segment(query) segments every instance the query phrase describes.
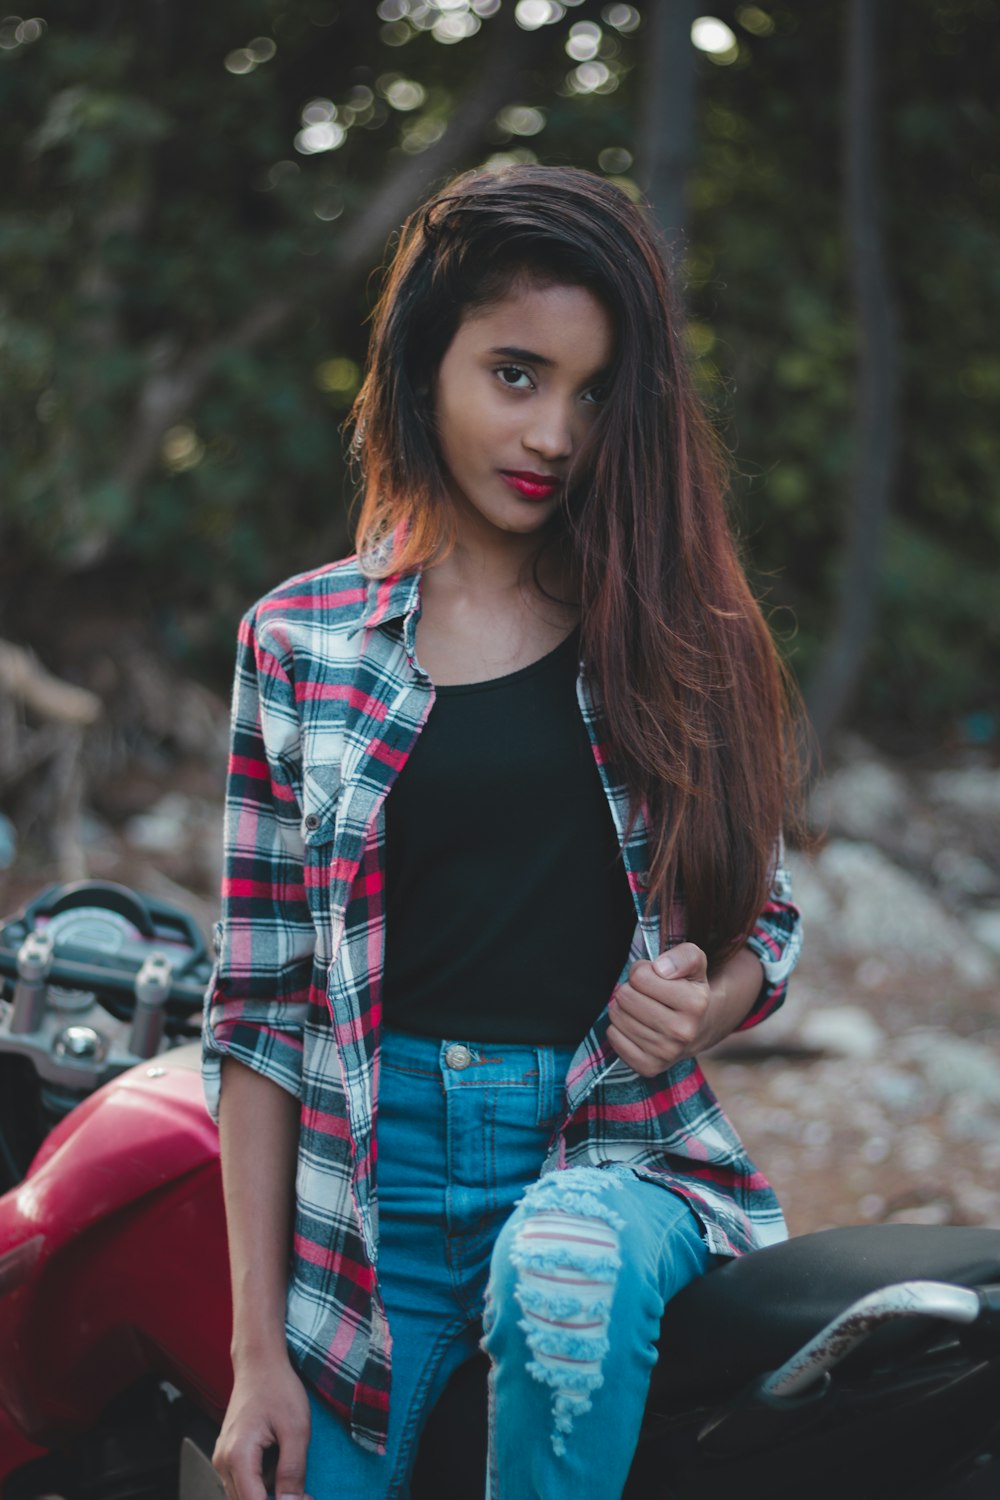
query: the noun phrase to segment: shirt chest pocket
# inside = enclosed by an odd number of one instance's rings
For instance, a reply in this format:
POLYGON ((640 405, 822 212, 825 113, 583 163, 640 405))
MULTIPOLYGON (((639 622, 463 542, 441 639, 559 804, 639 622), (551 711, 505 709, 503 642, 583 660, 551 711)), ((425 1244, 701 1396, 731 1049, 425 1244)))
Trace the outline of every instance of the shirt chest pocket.
POLYGON ((316 856, 323 846, 331 844, 335 837, 337 812, 342 788, 340 764, 336 762, 310 764, 303 773, 301 833, 307 857, 316 856))

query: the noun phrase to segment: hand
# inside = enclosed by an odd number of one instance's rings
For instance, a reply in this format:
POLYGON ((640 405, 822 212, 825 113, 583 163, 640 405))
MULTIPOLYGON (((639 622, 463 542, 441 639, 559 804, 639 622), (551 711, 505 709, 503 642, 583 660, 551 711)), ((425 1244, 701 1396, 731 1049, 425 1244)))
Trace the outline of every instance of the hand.
POLYGON ((311 1500, 304 1492, 310 1425, 309 1403, 304 1386, 286 1358, 238 1366, 233 1391, 213 1456, 212 1462, 223 1483, 227 1500, 265 1500, 270 1490, 281 1500, 311 1500), (264 1485, 265 1453, 275 1446, 279 1449, 274 1481, 270 1486, 264 1485))
POLYGON ((702 949, 689 942, 675 946, 652 961, 642 960, 632 965, 627 981, 618 987, 610 1003, 608 1039, 618 1056, 642 1077, 654 1077, 679 1060, 692 1056, 710 1040, 716 1040, 710 1018, 712 994, 707 976, 707 958, 702 949))

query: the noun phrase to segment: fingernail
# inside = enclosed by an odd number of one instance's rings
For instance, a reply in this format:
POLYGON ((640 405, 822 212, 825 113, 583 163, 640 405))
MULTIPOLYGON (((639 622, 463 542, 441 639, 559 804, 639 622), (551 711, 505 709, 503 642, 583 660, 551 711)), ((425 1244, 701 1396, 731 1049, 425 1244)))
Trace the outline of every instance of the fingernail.
POLYGON ((662 977, 668 977, 677 971, 677 965, 668 953, 663 953, 653 963, 654 970, 662 977))

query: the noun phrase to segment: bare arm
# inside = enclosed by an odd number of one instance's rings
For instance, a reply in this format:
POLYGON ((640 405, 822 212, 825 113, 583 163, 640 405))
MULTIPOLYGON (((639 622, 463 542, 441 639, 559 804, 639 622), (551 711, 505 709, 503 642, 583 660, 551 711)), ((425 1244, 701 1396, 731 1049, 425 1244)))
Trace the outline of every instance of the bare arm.
POLYGON ((229 1057, 223 1061, 219 1129, 233 1299, 233 1392, 213 1461, 232 1500, 265 1500, 266 1490, 262 1474, 263 1454, 274 1445, 280 1447, 275 1493, 296 1498, 303 1494, 309 1430, 308 1398, 289 1361, 285 1339, 285 1308, 299 1124, 299 1101, 269 1079, 229 1057))
POLYGON ((653 962, 644 959, 632 965, 627 982, 619 986, 611 1003, 608 1039, 619 1056, 641 1076, 653 1077, 675 1062, 713 1046, 734 1031, 747 1016, 765 981, 762 963, 746 946, 740 949, 709 977, 705 952, 692 943, 683 943, 658 956, 653 962))
POLYGON ((285 1355, 285 1305, 299 1121, 299 1101, 269 1079, 231 1059, 224 1060, 219 1124, 223 1186, 228 1231, 233 1304, 233 1366, 248 1358, 285 1355))

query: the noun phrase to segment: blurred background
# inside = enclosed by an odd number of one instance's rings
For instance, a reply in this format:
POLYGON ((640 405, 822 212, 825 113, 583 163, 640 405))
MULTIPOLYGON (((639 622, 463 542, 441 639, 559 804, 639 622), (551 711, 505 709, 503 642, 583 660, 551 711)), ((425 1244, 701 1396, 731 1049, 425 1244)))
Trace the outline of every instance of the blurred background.
POLYGON ((999 5, 996 0, 837 0, 703 8, 686 0, 599 4, 586 0, 223 0, 196 9, 156 0, 58 0, 41 15, 0 17, 0 910, 58 879, 110 878, 179 900, 207 926, 215 916, 228 688, 238 615, 279 579, 349 551, 352 489, 341 424, 361 378, 368 316, 393 231, 428 190, 470 165, 534 160, 585 166, 650 199, 687 302, 689 347, 703 395, 733 455, 732 509, 752 577, 808 703, 823 761, 811 807, 821 846, 792 858, 807 922, 807 954, 784 1012, 709 1060, 713 1080, 800 1230, 861 1219, 1000 1224, 1000 342, 999 5))

